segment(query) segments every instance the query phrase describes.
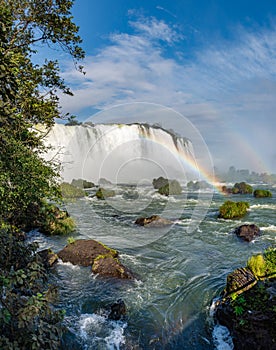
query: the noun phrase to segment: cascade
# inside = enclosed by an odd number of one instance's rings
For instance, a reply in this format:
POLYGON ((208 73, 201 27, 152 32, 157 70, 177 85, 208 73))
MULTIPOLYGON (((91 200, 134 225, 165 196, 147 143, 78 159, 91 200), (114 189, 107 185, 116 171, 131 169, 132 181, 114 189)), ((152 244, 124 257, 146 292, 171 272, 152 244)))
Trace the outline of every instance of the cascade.
POLYGON ((186 176, 186 172, 190 171, 189 166, 195 164, 192 143, 187 139, 175 136, 171 131, 167 131, 158 127, 153 127, 143 124, 98 124, 93 126, 84 124, 73 126, 66 126, 62 124, 55 124, 45 138, 46 146, 51 145, 52 147, 45 156, 47 160, 54 159, 60 162, 62 166, 62 176, 65 181, 70 181, 74 178, 80 178, 96 182, 101 178, 105 178, 109 180, 113 183, 124 183, 151 182, 154 177, 162 176, 169 178, 176 178, 185 182, 186 176))

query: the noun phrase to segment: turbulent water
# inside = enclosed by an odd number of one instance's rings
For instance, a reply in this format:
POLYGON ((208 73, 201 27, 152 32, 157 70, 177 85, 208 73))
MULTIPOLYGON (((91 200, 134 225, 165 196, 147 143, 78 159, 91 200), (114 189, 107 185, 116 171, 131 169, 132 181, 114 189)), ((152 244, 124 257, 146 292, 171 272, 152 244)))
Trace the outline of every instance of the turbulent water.
MULTIPOLYGON (((260 252, 275 242, 276 225, 275 221, 276 199, 276 189, 272 187, 273 198, 258 199, 248 195, 228 196, 237 200, 247 200, 250 204, 250 212, 243 220, 227 220, 217 219, 218 208, 226 198, 222 194, 215 193, 207 213, 198 228, 188 234, 187 228, 191 225, 192 215, 195 208, 205 204, 202 198, 211 196, 207 191, 199 196, 196 192, 185 192, 185 187, 182 195, 169 198, 158 195, 151 186, 116 186, 116 197, 103 202, 93 197, 89 197, 67 204, 66 208, 77 221, 78 231, 73 238, 92 238, 103 242, 119 250, 122 262, 136 273, 138 277, 136 281, 118 281, 103 279, 92 274, 90 268, 77 267, 59 262, 54 271, 53 280, 60 288, 60 296, 57 307, 67 310, 64 322, 68 330, 64 338, 63 349, 85 349, 90 350, 105 349, 189 349, 200 350, 233 348, 227 329, 214 324, 212 318, 212 300, 219 295, 225 284, 227 274, 234 269, 245 265, 248 257, 255 253, 260 252), (162 214, 166 206, 169 217, 176 223, 168 232, 140 227, 135 227, 134 222, 138 215, 162 214), (233 233, 233 229, 242 223, 255 223, 262 229, 262 235, 250 243, 242 242, 233 233), (107 319, 106 311, 108 306, 120 298, 125 301, 127 308, 126 320, 112 321, 107 319)), ((56 252, 66 244, 66 237, 45 237, 34 231, 31 239, 39 240, 40 248, 51 247, 56 252)))

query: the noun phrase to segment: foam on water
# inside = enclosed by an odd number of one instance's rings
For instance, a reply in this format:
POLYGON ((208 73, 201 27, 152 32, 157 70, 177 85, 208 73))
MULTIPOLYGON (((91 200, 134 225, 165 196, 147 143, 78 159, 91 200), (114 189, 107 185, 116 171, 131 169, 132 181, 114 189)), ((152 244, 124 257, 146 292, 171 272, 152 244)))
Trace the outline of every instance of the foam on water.
POLYGON ((213 330, 213 334, 212 334, 215 347, 216 350, 233 350, 234 348, 233 342, 229 332, 228 328, 225 327, 220 325, 216 325, 213 330))
POLYGON ((276 205, 274 204, 254 204, 250 206, 250 209, 276 209, 276 205))

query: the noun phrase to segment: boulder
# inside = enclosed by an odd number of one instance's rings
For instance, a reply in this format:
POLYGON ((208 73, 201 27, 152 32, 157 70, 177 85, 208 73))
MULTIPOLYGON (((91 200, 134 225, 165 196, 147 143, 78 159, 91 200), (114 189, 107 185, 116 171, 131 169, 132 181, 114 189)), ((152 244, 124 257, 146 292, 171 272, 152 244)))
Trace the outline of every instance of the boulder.
POLYGON ((169 182, 169 180, 161 176, 162 177, 156 178, 158 179, 153 179, 152 183, 154 188, 157 189, 159 189, 164 186, 168 184, 169 182))
POLYGON ((272 193, 268 190, 256 189, 253 194, 255 196, 253 197, 259 198, 272 197, 272 193))
POLYGON ((182 188, 180 184, 177 180, 170 180, 167 184, 159 188, 158 191, 160 194, 168 196, 171 195, 180 195, 182 192, 182 188))
POLYGON ((109 189, 99 188, 96 193, 96 196, 97 198, 102 200, 109 197, 114 197, 116 194, 114 190, 109 189))
POLYGON ((55 253, 50 249, 46 249, 39 251, 37 254, 41 260, 45 268, 49 268, 53 266, 58 260, 58 255, 55 253))
POLYGON ((69 244, 63 249, 58 253, 58 257, 64 262, 69 262, 74 265, 87 266, 92 266, 95 260, 98 256, 107 255, 114 257, 118 257, 118 252, 108 247, 101 243, 91 239, 88 240, 85 239, 81 240, 77 240, 73 243, 69 244))
POLYGON ((138 218, 135 222, 135 224, 142 226, 153 227, 160 227, 170 225, 174 224, 173 223, 173 222, 167 219, 161 217, 157 215, 153 215, 149 217, 142 217, 138 218))
POLYGON ((126 306, 123 300, 121 299, 120 298, 117 302, 113 303, 110 307, 110 312, 108 316, 109 319, 114 320, 119 320, 125 316, 127 311, 126 306))
POLYGON ((234 293, 234 292, 239 294, 240 293, 251 288, 255 285, 257 281, 254 275, 250 269, 246 268, 239 268, 230 273, 227 277, 227 282, 225 290, 227 296, 228 295, 234 293))
POLYGON ((95 259, 93 264, 92 267, 92 271, 94 274, 98 274, 105 277, 109 277, 123 279, 134 279, 134 277, 131 271, 127 268, 116 258, 108 254, 106 255, 100 255, 95 259))
POLYGON ((255 238, 260 235, 260 228, 254 224, 245 224, 236 228, 234 232, 237 236, 245 241, 250 242, 255 238))

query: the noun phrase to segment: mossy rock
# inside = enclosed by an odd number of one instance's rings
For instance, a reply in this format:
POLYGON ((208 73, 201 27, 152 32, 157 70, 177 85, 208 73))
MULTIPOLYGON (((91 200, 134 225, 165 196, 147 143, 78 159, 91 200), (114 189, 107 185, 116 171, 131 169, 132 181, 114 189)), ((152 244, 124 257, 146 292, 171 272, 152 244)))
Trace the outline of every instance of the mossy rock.
POLYGON ((253 197, 260 198, 264 198, 268 197, 268 198, 272 197, 272 193, 268 190, 266 190, 256 189, 253 194, 255 196, 253 197))
POLYGON ((244 182, 239 182, 241 183, 235 183, 234 188, 233 186, 232 193, 235 194, 252 194, 253 190, 252 186, 244 182))
POLYGON ((166 186, 169 182, 169 180, 168 179, 161 176, 159 178, 155 179, 153 179, 152 183, 154 188, 156 189, 160 189, 162 187, 166 186))
POLYGON ((73 179, 71 183, 72 186, 83 189, 91 188, 95 187, 95 184, 92 182, 86 180, 80 179, 73 179))
POLYGON ((254 255, 248 259, 247 264, 247 268, 251 270, 254 275, 259 279, 270 278, 275 278, 276 276, 276 248, 267 248, 269 249, 265 250, 264 254, 258 254, 254 255))
POLYGON ((180 195, 182 192, 182 188, 180 184, 177 180, 170 180, 169 183, 164 186, 159 188, 158 193, 161 193, 159 194, 167 196, 172 195, 180 195))
POLYGON ((76 187, 71 184, 64 182, 60 185, 61 192, 64 199, 72 199, 85 197, 86 195, 85 191, 83 189, 76 187))
POLYGON ((174 224, 173 223, 173 221, 163 218, 157 215, 153 215, 149 217, 142 217, 138 218, 135 222, 135 224, 142 226, 151 227, 162 227, 170 225, 174 224))
POLYGON ((205 189, 210 188, 210 186, 206 181, 202 180, 203 181, 190 181, 187 183, 187 187, 188 189, 193 191, 197 191, 201 189, 205 189))
POLYGON ((249 203, 247 202, 240 202, 226 201, 219 209, 219 218, 228 219, 233 219, 240 218, 246 215, 247 214, 247 210, 249 207, 249 203))
POLYGON ((64 262, 69 262, 74 265, 87 266, 92 266, 96 258, 104 256, 110 256, 114 258, 118 258, 118 252, 113 249, 108 247, 102 243, 91 239, 88 240, 85 239, 81 240, 76 240, 73 244, 69 244, 58 253, 59 258, 64 262))
POLYGON ((114 190, 109 189, 99 188, 96 193, 96 196, 97 198, 102 200, 106 198, 113 197, 117 194, 116 193, 114 190))
POLYGON ((119 260, 118 258, 114 257, 109 254, 105 254, 107 255, 100 255, 95 259, 93 264, 92 267, 92 272, 95 274, 99 274, 100 276, 107 277, 123 279, 134 279, 134 277, 130 270, 123 265, 119 260))

